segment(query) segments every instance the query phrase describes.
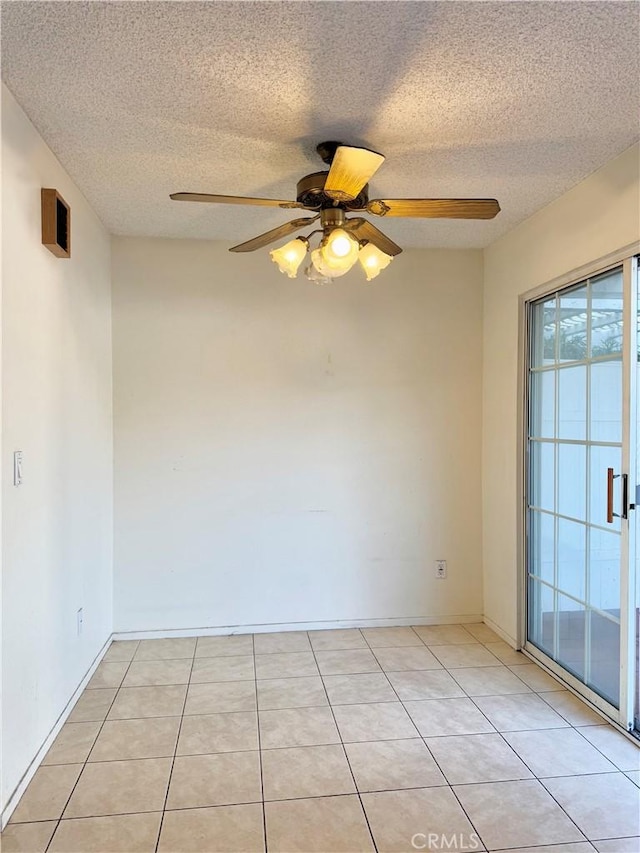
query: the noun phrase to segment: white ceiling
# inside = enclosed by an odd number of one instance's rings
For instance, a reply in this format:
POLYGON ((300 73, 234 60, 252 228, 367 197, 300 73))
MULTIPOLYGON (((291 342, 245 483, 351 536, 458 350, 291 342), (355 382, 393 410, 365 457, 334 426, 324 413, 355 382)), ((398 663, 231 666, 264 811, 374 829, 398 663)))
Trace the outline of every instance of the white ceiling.
POLYGON ((298 177, 324 167, 313 149, 318 141, 332 138, 381 150, 388 158, 372 184, 371 197, 497 197, 503 210, 493 222, 374 220, 402 246, 483 247, 638 140, 640 96, 639 7, 637 2, 143 2, 19 2, 2 3, 2 70, 4 79, 38 129, 86 195, 108 229, 117 234, 204 238, 241 242, 292 217, 290 210, 171 203, 168 193, 181 190, 293 198, 298 177))

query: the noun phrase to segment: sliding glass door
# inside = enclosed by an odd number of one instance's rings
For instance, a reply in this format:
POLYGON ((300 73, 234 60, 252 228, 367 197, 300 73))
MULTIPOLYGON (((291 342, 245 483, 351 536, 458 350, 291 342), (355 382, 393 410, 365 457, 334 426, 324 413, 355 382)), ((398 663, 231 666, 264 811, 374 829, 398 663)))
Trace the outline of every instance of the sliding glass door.
MULTIPOLYGON (((631 546, 631 570, 635 572, 635 600, 631 615, 632 626, 631 635, 631 656, 634 662, 634 681, 633 687, 634 701, 634 729, 640 733, 640 274, 637 267, 632 272, 632 287, 635 275, 636 304, 635 311, 635 358, 631 358, 635 363, 632 367, 636 374, 635 389, 635 467, 636 475, 634 481, 635 487, 632 491, 631 499, 636 507, 634 514, 635 519, 635 528, 631 546)), ((633 430, 631 439, 633 442, 633 430)))
POLYGON ((630 618, 636 614, 629 597, 635 576, 630 573, 633 541, 629 520, 635 500, 635 454, 637 411, 631 411, 637 373, 637 326, 631 282, 636 265, 631 260, 529 303, 527 463, 526 482, 527 648, 555 670, 560 669, 570 682, 618 721, 629 719, 631 649, 630 618))

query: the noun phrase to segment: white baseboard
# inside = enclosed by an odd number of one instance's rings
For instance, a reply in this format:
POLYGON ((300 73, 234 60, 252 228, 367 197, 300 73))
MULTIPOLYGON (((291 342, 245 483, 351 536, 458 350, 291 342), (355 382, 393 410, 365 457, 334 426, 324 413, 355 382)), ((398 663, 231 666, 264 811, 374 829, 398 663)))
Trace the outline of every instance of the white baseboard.
POLYGON ((14 790, 8 799, 0 817, 0 830, 4 830, 10 818, 20 799, 65 722, 68 718, 76 703, 105 654, 114 636, 110 635, 95 658, 44 741, 14 790))
POLYGON ((460 624, 482 623, 483 617, 479 614, 425 617, 406 617, 306 622, 276 623, 269 623, 249 625, 205 626, 182 629, 157 629, 141 631, 114 631, 113 640, 151 639, 205 636, 292 631, 327 630, 341 628, 394 627, 417 625, 460 624))
POLYGON ((486 615, 483 619, 484 623, 514 649, 519 650, 519 645, 517 641, 503 630, 490 619, 486 615))

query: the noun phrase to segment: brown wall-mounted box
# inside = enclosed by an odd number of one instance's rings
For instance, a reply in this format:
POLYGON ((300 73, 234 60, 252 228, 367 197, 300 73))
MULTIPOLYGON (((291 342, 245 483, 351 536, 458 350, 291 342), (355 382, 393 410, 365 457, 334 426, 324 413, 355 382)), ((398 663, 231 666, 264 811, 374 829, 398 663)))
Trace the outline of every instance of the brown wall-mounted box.
POLYGON ((60 258, 70 258, 70 207, 55 189, 49 188, 42 188, 41 193, 42 221, 42 243, 55 255, 60 258))

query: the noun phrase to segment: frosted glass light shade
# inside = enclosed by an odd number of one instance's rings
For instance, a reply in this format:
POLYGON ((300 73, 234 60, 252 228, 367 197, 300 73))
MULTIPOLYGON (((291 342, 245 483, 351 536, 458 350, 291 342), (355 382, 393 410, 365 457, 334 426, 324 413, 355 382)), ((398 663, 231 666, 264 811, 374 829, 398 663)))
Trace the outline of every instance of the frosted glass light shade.
POLYGON ((337 273, 342 274, 346 273, 354 264, 358 257, 359 247, 359 243, 342 228, 334 228, 321 245, 320 250, 323 260, 326 265, 337 273))
POLYGON ((359 251, 358 260, 366 276, 367 281, 370 281, 378 275, 380 271, 386 268, 393 260, 393 256, 388 255, 380 250, 373 243, 368 243, 359 251))
POLYGON ((313 252, 311 255, 311 262, 305 270, 305 274, 307 279, 319 285, 325 285, 331 283, 331 278, 325 275, 317 269, 313 262, 313 252))
POLYGON ((281 272, 287 275, 291 278, 296 278, 297 272, 308 250, 308 243, 306 238, 295 238, 279 248, 271 251, 270 255, 272 259, 278 266, 281 272))
POLYGON ((311 252, 311 261, 313 266, 322 278, 329 279, 340 277, 348 272, 352 264, 348 266, 344 264, 340 267, 339 265, 334 265, 328 262, 324 256, 322 248, 317 248, 311 252))

